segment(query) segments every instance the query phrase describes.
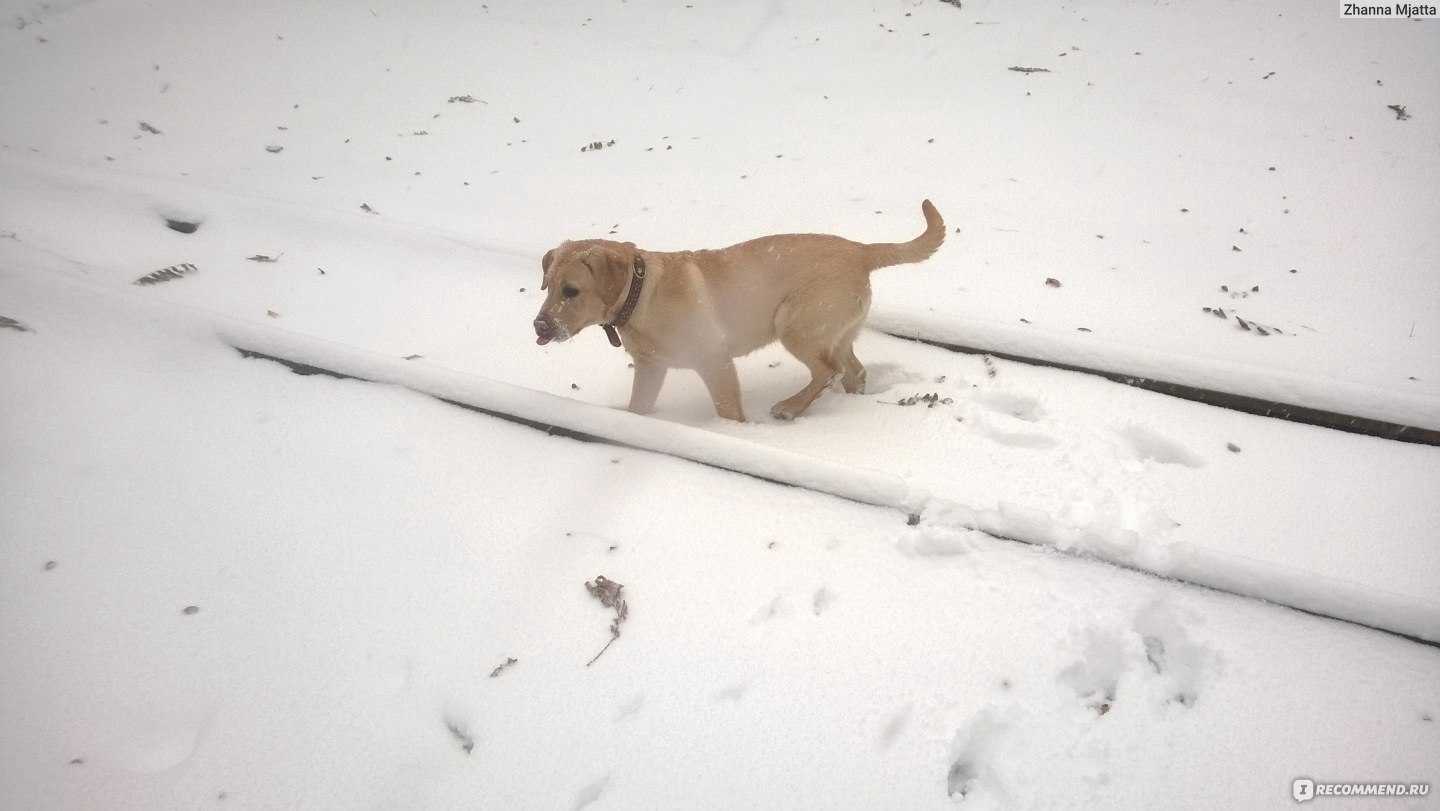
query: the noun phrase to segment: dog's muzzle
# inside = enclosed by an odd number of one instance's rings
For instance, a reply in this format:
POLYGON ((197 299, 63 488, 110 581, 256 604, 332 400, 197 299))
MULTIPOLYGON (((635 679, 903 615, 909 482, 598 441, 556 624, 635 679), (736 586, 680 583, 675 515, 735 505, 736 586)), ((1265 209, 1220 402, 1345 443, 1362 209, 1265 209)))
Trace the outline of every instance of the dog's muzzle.
POLYGON ((543 346, 553 341, 563 342, 571 337, 571 333, 561 324, 553 320, 549 316, 542 314, 534 319, 533 324, 536 334, 536 343, 543 346))
POLYGON ((556 338, 558 331, 554 322, 545 316, 541 315, 534 319, 533 324, 536 334, 536 343, 543 346, 556 338))

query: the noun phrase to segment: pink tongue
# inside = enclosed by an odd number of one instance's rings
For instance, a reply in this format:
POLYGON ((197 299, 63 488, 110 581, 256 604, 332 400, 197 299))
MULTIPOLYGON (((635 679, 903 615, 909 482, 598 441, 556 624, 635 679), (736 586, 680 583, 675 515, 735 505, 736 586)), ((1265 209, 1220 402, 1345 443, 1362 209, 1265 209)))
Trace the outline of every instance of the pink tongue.
POLYGON ((548 344, 552 339, 551 337, 547 336, 537 336, 536 343, 542 346, 548 344))

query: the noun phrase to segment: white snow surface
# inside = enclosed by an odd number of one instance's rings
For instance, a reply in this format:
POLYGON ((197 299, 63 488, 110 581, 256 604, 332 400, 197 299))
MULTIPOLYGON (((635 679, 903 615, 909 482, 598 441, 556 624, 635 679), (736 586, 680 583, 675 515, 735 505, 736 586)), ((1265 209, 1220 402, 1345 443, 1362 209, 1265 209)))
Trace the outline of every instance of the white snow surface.
POLYGON ((653 418, 626 414, 627 358, 591 330, 562 345, 533 345, 540 253, 563 238, 607 235, 659 250, 720 246, 769 232, 821 231, 890 242, 919 232, 918 200, 931 197, 949 221, 948 243, 929 263, 876 274, 874 327, 1440 429, 1439 54, 1434 23, 1343 22, 1329 4, 1022 6, 989 2, 571 2, 210 4, 4 0, 0 2, 0 310, 27 329, 0 329, 0 808, 778 808, 1251 807, 1289 802, 1290 779, 1437 781, 1440 655, 1434 646, 1169 579, 1168 575, 1433 640, 1440 636, 1440 451, 1214 409, 1067 372, 956 354, 870 331, 856 349, 871 371, 865 396, 828 393, 791 425, 762 416, 803 382, 801 366, 775 347, 738 362, 751 424, 721 422, 692 375, 672 373, 653 418), (389 385, 298 376, 229 348, 237 342, 810 488, 789 488, 644 450, 558 439, 389 385), (612 617, 582 586, 599 573, 625 584, 631 612, 615 644, 590 668, 612 617), (1201 311, 1206 305, 1280 330, 1263 337, 1201 311), (133 280, 183 262, 192 273, 148 288, 133 280), (188 236, 165 228, 166 218, 200 223, 188 236), (895 405, 928 392, 949 403, 895 405))
POLYGON ((294 375, 270 361, 246 360, 190 320, 6 264, 0 272, 4 301, 25 311, 30 332, 0 332, 0 357, 9 385, 0 389, 0 538, 0 646, 1 806, 8 808, 793 808, 1236 807, 1285 802, 1294 776, 1431 780, 1440 744, 1440 650, 1383 633, 938 524, 907 527, 902 514, 651 454, 553 437, 390 386, 294 375), (599 573, 624 584, 630 610, 619 640, 589 669, 612 617, 582 587, 599 573))
MULTIPOLYGON (((1440 451, 1200 406, 1079 374, 970 357, 871 333, 859 345, 871 371, 866 396, 827 395, 796 424, 733 424, 715 418, 708 396, 693 374, 672 374, 655 419, 617 412, 629 389, 628 358, 593 331, 565 344, 535 348, 529 326, 537 270, 532 260, 462 243, 450 236, 355 214, 335 214, 155 180, 141 186, 83 170, 43 171, 18 161, 0 164, 0 175, 26 204, 14 214, 28 238, 0 242, 0 253, 129 297, 169 302, 218 325, 236 345, 489 408, 925 516, 929 520, 1072 550, 1145 570, 1432 640, 1440 639, 1440 501, 1440 451), (131 286, 137 268, 161 267, 182 256, 201 270, 183 280, 146 288, 131 286), (194 235, 156 228, 157 213, 174 209, 207 223, 194 235), (953 402, 933 408, 893 405, 909 395, 934 392, 953 402), (245 261, 253 245, 286 244, 275 264, 245 261), (83 223, 93 239, 71 240, 73 223, 83 223)), ((804 371, 777 346, 744 359, 739 366, 752 417, 802 383, 804 371)))
POLYGON ((1440 54, 1433 24, 1342 20, 1337 3, 1101 4, 1042 8, 982 0, 955 5, 907 0, 842 5, 811 0, 507 2, 197 4, 4 0, 0 12, 21 24, 0 31, 0 151, 140 175, 177 178, 350 212, 367 202, 379 215, 538 255, 563 238, 610 234, 658 250, 721 246, 770 232, 824 231, 867 241, 904 239, 919 231, 918 200, 933 197, 952 228, 947 244, 929 264, 877 273, 875 324, 962 343, 1440 429, 1440 142, 1440 54), (1283 332, 1264 337, 1201 311, 1209 305, 1283 332))

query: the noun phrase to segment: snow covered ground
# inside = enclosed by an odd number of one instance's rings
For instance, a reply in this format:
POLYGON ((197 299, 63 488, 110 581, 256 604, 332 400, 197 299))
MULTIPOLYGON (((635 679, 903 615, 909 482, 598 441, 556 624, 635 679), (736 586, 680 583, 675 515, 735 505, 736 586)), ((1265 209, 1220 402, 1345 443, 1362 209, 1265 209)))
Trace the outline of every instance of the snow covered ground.
POLYGON ((1025 6, 982 0, 955 5, 914 0, 854 4, 769 0, 726 2, 267 3, 236 5, 6 0, 0 7, 25 25, 0 31, 0 150, 142 176, 171 177, 349 212, 366 202, 384 217, 538 254, 565 236, 610 233, 656 250, 719 246, 771 232, 820 231, 885 242, 918 232, 917 201, 931 196, 956 232, 931 264, 878 273, 875 324, 991 348, 1440 429, 1440 245, 1433 224, 1439 220, 1440 56, 1432 23, 1344 22, 1336 6, 1308 2, 1025 6), (1283 332, 1264 337, 1201 311, 1209 305, 1283 332))
MULTIPOLYGON (((1290 779, 1435 781, 1440 653, 1384 633, 1107 565, 1105 560, 1433 640, 1440 638, 1440 452, 1189 404, 1072 373, 966 356, 870 332, 857 347, 872 371, 866 396, 828 395, 795 424, 720 422, 696 380, 673 374, 653 419, 611 411, 629 391, 625 357, 596 335, 540 349, 530 335, 542 251, 564 237, 612 234, 657 249, 716 246, 772 231, 813 230, 888 241, 919 232, 918 199, 935 198, 953 231, 931 263, 877 273, 875 324, 884 329, 1440 428, 1440 261, 1434 24, 1340 22, 1337 9, 1296 4, 1025 9, 996 3, 431 3, 205 5, 103 1, 0 6, 0 198, 0 313, 25 329, 0 328, 0 647, 0 779, 0 807, 401 807, 1247 807, 1288 802, 1290 779), (384 378, 497 398, 508 410, 818 489, 789 488, 655 454, 549 436, 390 386, 299 376, 226 347, 241 340, 361 362, 384 378), (625 584, 631 612, 612 648, 589 669, 613 616, 584 590, 598 573, 625 584), (1279 330, 1263 337, 1201 311, 1206 305, 1279 330), (183 262, 185 277, 144 288, 134 279, 183 262), (895 404, 933 392, 937 406, 895 404)), ((739 364, 751 415, 800 385, 800 365, 774 348, 739 364)))
MULTIPOLYGON (((1440 465, 1434 448, 1362 437, 1201 406, 1069 372, 972 357, 872 334, 858 348, 872 370, 865 396, 829 395, 796 424, 732 424, 716 419, 709 398, 693 374, 673 374, 655 417, 799 456, 739 452, 747 467, 862 500, 926 513, 927 518, 1094 554, 1108 560, 1430 639, 1440 641, 1440 547, 1430 541, 1440 533, 1440 465), (934 393, 943 401, 934 408, 894 405, 911 396, 934 393)), ((608 407, 627 402, 629 359, 596 333, 563 345, 535 348, 530 328, 538 270, 533 258, 460 243, 446 234, 353 214, 316 211, 164 181, 124 182, 85 170, 41 171, 25 162, 0 163, 0 177, 26 204, 10 216, 25 238, 0 242, 0 255, 137 299, 165 301, 255 326, 229 338, 234 344, 363 376, 417 384, 396 365, 447 370, 608 407), (388 357, 391 369, 336 367, 352 361, 266 331, 282 329, 388 357), (136 289, 135 277, 183 259, 199 269, 182 280, 136 289), (163 228, 162 216, 205 221, 192 236, 163 228), (246 261, 259 245, 264 247, 277 263, 246 261)), ((727 449, 722 459, 694 454, 716 441, 621 413, 573 427, 734 467, 738 453, 727 449)), ((739 364, 752 415, 795 388, 804 370, 775 346, 739 364)), ((523 396, 492 406, 553 422, 562 416, 523 396)), ((446 395, 463 401, 475 383, 462 378, 446 395)))
POLYGON ((1 332, 3 434, 0 646, 0 710, 7 754, 0 762, 0 805, 9 808, 623 808, 836 808, 1055 807, 1251 806, 1287 803, 1291 778, 1430 780, 1440 739, 1440 650, 1381 633, 948 527, 908 527, 903 515, 644 453, 562 439, 457 409, 402 389, 294 375, 274 363, 242 359, 203 330, 10 265, 0 277, 6 303, 25 309, 32 332, 1 332), (582 587, 600 573, 625 585, 630 611, 619 640, 589 669, 612 617, 582 587))

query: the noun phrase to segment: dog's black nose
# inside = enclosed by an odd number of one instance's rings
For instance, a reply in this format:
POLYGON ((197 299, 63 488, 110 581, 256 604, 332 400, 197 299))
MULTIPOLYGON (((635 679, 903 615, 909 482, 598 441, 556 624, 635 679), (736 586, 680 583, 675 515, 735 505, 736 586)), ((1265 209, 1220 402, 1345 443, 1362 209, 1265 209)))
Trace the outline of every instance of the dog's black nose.
POLYGON ((546 317, 542 315, 534 318, 533 325, 537 335, 546 335, 554 332, 554 324, 546 317))

